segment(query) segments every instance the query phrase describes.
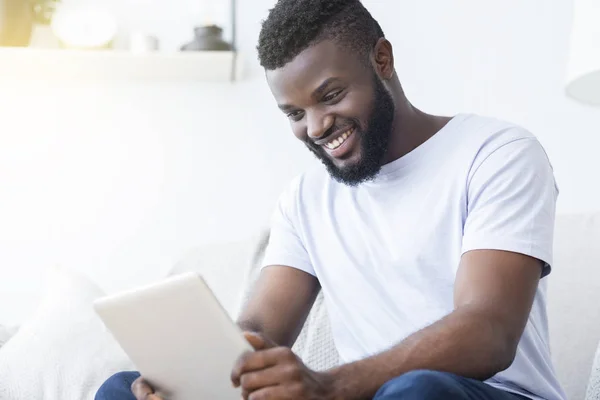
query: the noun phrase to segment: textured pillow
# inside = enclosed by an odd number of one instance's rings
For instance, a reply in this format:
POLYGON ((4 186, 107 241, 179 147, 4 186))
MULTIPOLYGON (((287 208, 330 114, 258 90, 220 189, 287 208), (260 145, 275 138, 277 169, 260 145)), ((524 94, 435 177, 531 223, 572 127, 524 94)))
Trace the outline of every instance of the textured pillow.
POLYGON ((595 359, 591 374, 589 383, 587 389, 586 400, 600 400, 600 344, 595 356, 595 359))
POLYGON ((585 397, 589 374, 600 337, 600 294, 597 275, 600 261, 600 214, 588 214, 558 215, 556 222, 554 248, 554 266, 548 282, 548 312, 551 347, 554 367, 566 393, 567 398, 577 400, 585 397))
POLYGON ((97 389, 109 376, 118 371, 132 369, 132 364, 92 309, 92 301, 104 293, 85 277, 68 270, 57 268, 52 270, 40 305, 31 319, 23 324, 16 335, 0 350, 0 400, 92 400, 97 389))
MULTIPOLYGON (((339 365, 340 359, 333 340, 330 323, 326 308, 324 301, 323 293, 320 292, 294 345, 293 350, 303 361, 308 367, 318 371, 326 370, 339 365)), ((268 233, 266 233, 258 243, 256 250, 247 274, 246 283, 246 289, 243 298, 244 304, 250 296, 253 284, 257 279, 260 273, 262 262, 268 241, 268 233)))
POLYGON ((3 345, 7 343, 10 338, 16 333, 17 329, 17 327, 9 327, 1 326, 0 324, 0 347, 1 349, 3 345))

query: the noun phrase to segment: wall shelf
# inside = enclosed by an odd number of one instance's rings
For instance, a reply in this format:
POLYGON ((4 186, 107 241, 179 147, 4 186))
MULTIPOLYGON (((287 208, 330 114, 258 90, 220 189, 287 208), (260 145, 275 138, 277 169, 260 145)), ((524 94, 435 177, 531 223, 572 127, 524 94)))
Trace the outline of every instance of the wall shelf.
POLYGON ((82 50, 11 48, 0 48, 0 79, 6 81, 26 80, 69 81, 121 81, 174 82, 229 82, 240 73, 236 53, 232 51, 190 52, 175 52, 169 53, 159 52, 138 54, 125 51, 111 50, 82 50))

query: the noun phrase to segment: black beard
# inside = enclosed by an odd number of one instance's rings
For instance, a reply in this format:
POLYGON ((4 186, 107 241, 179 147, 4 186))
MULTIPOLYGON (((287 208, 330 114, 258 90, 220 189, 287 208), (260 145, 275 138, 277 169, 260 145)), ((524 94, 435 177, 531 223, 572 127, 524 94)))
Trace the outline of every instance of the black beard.
POLYGON ((305 143, 309 149, 325 166, 330 176, 339 182, 351 186, 356 186, 364 182, 372 180, 381 170, 383 159, 387 151, 392 129, 395 111, 395 106, 391 96, 377 76, 374 73, 374 85, 375 91, 372 111, 366 129, 362 130, 359 121, 353 121, 355 128, 360 135, 361 141, 361 159, 355 164, 341 168, 336 166, 323 148, 310 141, 305 143))

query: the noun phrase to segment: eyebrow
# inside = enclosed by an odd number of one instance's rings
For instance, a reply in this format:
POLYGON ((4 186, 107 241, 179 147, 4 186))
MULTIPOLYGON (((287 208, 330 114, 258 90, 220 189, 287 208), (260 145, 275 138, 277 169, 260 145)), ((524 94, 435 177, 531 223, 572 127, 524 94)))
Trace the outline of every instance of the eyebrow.
MULTIPOLYGON (((334 82, 339 80, 339 78, 335 77, 331 77, 322 82, 313 92, 312 95, 313 97, 317 97, 319 96, 326 90, 328 86, 334 82)), ((297 108, 293 106, 288 104, 283 104, 278 106, 282 111, 289 111, 287 110, 297 108)))
POLYGON ((318 87, 318 88, 313 91, 312 96, 315 97, 322 94, 329 85, 334 82, 340 79, 336 77, 332 77, 327 79, 318 87))

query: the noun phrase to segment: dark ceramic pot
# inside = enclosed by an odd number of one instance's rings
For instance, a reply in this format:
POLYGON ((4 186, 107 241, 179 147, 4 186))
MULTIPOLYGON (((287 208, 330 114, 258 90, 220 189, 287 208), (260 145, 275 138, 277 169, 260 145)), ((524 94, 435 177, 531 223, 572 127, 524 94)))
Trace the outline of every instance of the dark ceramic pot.
POLYGON ((183 51, 227 51, 232 50, 232 46, 222 38, 223 29, 217 26, 212 25, 208 26, 197 27, 194 29, 195 37, 194 41, 184 45, 181 49, 183 51))

